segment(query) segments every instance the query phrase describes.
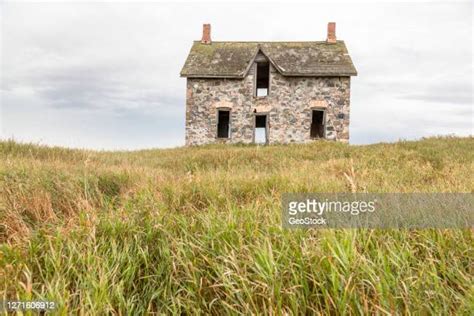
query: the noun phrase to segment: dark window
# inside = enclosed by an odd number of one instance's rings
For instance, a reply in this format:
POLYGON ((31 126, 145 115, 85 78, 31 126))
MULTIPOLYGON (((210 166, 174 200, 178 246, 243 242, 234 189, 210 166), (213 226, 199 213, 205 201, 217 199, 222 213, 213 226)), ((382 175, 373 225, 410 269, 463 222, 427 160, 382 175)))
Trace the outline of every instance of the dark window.
POLYGON ((312 118, 310 134, 311 138, 324 138, 324 111, 322 110, 313 110, 312 113, 312 118))
POLYGON ((255 118, 254 142, 258 144, 263 144, 267 143, 268 139, 267 130, 267 115, 256 115, 255 118))
POLYGON ((228 110, 219 110, 218 113, 217 138, 229 138, 229 134, 230 128, 229 130, 230 116, 230 111, 228 110))
POLYGON ((254 127, 259 128, 265 128, 266 126, 266 117, 268 116, 264 115, 257 115, 256 118, 256 126, 254 127))
POLYGON ((269 75, 270 71, 269 64, 268 62, 260 62, 258 63, 257 64, 257 68, 256 89, 256 96, 267 96, 269 91, 269 75))

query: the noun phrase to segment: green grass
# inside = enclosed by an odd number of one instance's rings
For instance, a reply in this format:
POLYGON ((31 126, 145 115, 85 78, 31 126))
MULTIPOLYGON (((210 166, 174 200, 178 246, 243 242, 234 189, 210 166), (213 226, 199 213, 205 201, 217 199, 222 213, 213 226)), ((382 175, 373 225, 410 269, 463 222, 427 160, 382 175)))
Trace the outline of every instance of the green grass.
POLYGON ((253 146, 212 146, 129 152, 96 152, 20 144, 10 141, 0 141, 0 299, 51 300, 57 301, 59 314, 141 314, 145 313, 206 314, 380 314, 452 314, 469 315, 474 309, 474 239, 471 230, 286 230, 281 227, 280 198, 284 192, 473 192, 474 142, 472 138, 431 138, 413 142, 352 146, 330 142, 319 142, 303 145, 257 147, 253 146))

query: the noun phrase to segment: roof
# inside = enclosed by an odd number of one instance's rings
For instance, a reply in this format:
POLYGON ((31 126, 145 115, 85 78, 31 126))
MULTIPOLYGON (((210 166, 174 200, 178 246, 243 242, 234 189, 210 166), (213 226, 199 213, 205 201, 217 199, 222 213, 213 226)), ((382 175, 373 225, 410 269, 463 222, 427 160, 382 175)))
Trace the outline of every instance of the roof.
POLYGON ((356 76, 357 72, 348 53, 344 42, 329 43, 325 41, 311 42, 213 42, 209 44, 203 44, 199 41, 195 41, 180 74, 184 77, 205 78, 244 78, 256 56, 260 50, 283 76, 356 76))

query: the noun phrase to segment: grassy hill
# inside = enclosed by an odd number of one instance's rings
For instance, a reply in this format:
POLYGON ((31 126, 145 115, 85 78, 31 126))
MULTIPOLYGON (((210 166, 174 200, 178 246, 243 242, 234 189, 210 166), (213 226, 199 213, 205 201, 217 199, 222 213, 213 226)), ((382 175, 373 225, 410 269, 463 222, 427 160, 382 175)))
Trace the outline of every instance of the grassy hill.
POLYGON ((432 138, 419 141, 357 146, 328 142, 299 145, 259 147, 251 146, 214 146, 128 152, 99 152, 20 144, 10 141, 0 142, 0 299, 51 300, 58 302, 58 311, 64 314, 145 313, 221 313, 302 314, 320 313, 341 314, 388 314, 392 313, 439 314, 469 314, 474 308, 474 235, 468 230, 290 230, 281 228, 280 194, 289 192, 474 192, 474 142, 472 138, 432 138))

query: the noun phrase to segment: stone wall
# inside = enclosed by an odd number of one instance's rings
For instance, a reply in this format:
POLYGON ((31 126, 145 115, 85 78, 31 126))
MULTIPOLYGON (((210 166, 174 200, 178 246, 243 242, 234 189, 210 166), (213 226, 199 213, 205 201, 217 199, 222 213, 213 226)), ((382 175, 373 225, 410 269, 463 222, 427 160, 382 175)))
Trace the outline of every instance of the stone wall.
POLYGON ((311 141, 310 130, 313 108, 326 108, 326 138, 331 140, 348 141, 349 135, 350 77, 285 77, 281 75, 271 65, 270 72, 270 90, 267 97, 254 97, 254 80, 256 65, 254 63, 245 79, 187 79, 186 112, 186 145, 197 145, 220 142, 237 143, 252 143, 254 139, 254 127, 255 111, 262 113, 268 113, 269 143, 287 143, 296 142, 301 143, 311 141), (231 113, 230 126, 230 139, 217 139, 217 112, 219 108, 229 108, 231 113))

